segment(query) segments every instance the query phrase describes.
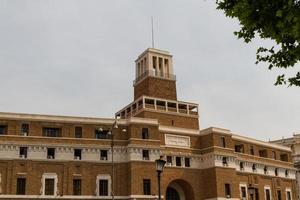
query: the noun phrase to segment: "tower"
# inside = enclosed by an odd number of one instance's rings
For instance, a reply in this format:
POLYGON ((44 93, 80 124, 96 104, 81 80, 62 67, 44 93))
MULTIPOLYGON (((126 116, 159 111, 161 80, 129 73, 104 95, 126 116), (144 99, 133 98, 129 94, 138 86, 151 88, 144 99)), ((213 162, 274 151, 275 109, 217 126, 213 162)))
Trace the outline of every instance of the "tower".
POLYGON ((134 88, 134 101, 116 113, 116 117, 124 119, 134 117, 154 119, 157 119, 161 126, 173 127, 199 130, 198 104, 180 101, 177 100, 176 83, 176 77, 173 71, 172 55, 169 52, 153 48, 149 48, 139 55, 135 62, 135 66, 136 72, 135 79, 133 84, 134 88))

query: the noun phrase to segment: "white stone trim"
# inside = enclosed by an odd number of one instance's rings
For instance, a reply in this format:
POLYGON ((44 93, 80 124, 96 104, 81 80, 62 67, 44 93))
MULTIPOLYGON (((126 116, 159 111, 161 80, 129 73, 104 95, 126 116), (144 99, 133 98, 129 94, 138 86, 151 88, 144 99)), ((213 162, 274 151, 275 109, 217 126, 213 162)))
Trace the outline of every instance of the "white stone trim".
POLYGON ((269 190, 270 198, 270 200, 272 200, 272 191, 270 186, 269 185, 265 185, 264 188, 264 199, 267 200, 266 191, 267 190, 269 190))
POLYGON ((247 190, 248 186, 247 188, 247 183, 241 183, 239 184, 240 198, 241 200, 247 200, 248 198, 248 188, 247 190), (245 187, 246 188, 245 192, 246 190, 246 198, 244 199, 242 197, 242 187, 245 187))
POLYGON ((58 186, 58 177, 56 173, 44 173, 42 176, 41 183, 42 181, 41 194, 42 196, 46 196, 47 198, 53 196, 55 197, 56 196, 59 194, 58 191, 57 184, 58 186), (54 179, 54 195, 45 195, 45 179, 54 179))
POLYGON ((291 188, 286 188, 285 190, 286 200, 288 200, 287 197, 287 193, 290 192, 291 200, 293 200, 293 194, 291 188))
POLYGON ((200 135, 202 136, 214 133, 218 133, 220 134, 227 135, 231 136, 232 135, 230 131, 231 130, 220 128, 214 127, 210 127, 205 129, 204 129, 200 131, 200 135))
POLYGON ((96 187, 95 192, 96 196, 105 197, 111 197, 111 192, 112 184, 111 175, 109 174, 99 174, 98 176, 97 174, 96 181, 96 187), (108 196, 100 196, 99 185, 99 180, 108 180, 108 196))

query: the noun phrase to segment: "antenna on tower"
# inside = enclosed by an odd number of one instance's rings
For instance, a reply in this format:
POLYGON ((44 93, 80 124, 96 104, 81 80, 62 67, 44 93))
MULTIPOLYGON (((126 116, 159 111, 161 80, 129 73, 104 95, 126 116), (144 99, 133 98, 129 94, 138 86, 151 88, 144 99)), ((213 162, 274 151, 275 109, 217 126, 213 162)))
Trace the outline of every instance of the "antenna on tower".
POLYGON ((152 35, 152 48, 154 48, 154 34, 153 21, 153 16, 151 16, 151 21, 152 35))

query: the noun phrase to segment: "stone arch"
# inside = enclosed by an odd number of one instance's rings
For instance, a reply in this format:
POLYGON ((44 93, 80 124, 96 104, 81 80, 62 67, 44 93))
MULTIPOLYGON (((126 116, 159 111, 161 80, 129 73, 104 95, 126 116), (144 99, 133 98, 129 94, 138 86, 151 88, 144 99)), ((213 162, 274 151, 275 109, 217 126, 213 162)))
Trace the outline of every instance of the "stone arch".
POLYGON ((194 200, 194 192, 192 186, 186 181, 181 179, 178 179, 171 181, 168 185, 166 189, 166 195, 165 193, 166 200, 194 200), (178 195, 179 199, 177 198, 178 195), (176 197, 174 197, 175 195, 176 197))

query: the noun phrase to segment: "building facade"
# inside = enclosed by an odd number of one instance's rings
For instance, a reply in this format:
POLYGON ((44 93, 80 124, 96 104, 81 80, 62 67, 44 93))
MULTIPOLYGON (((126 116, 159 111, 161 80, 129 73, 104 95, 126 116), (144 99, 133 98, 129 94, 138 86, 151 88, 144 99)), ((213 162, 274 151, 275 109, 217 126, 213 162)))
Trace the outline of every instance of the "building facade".
POLYGON ((162 156, 167 163, 161 177, 161 188, 163 199, 170 200, 221 200, 225 199, 262 200, 291 200, 296 199, 296 185, 295 178, 296 170, 293 165, 290 148, 237 135, 226 129, 213 127, 200 130, 198 104, 177 100, 176 77, 173 71, 172 55, 165 51, 149 48, 142 53, 136 60, 136 76, 133 84, 134 88, 134 100, 115 114, 115 119, 41 115, 10 113, 0 113, 0 199, 113 199, 121 199, 142 200, 157 199, 158 190, 155 160, 162 156))

